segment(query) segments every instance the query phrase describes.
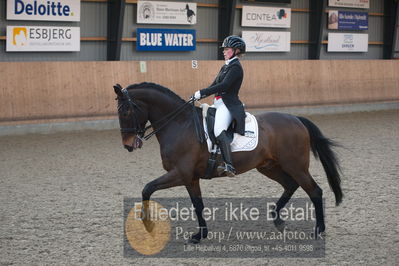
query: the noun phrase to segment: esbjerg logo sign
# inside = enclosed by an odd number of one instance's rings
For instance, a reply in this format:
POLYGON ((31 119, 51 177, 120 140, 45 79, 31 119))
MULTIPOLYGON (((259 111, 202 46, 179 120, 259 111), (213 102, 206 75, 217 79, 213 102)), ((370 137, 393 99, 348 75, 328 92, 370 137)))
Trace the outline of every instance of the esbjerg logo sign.
POLYGON ((80 21, 80 0, 7 0, 7 20, 32 20, 55 21, 80 21))
POLYGON ((7 38, 6 51, 9 52, 43 51, 80 51, 80 27, 57 27, 35 26, 7 26, 7 38))

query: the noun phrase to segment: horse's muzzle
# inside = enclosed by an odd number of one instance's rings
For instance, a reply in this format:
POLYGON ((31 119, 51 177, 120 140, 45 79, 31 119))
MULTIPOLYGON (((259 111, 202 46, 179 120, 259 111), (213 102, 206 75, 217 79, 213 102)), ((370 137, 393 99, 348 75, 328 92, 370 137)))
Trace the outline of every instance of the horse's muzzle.
POLYGON ((128 150, 130 152, 132 152, 134 149, 132 146, 124 145, 124 148, 128 150))
POLYGON ((122 143, 125 144, 122 146, 126 147, 124 148, 130 152, 134 151, 136 149, 141 149, 142 145, 143 147, 143 142, 140 137, 136 136, 134 136, 133 139, 129 139, 128 141, 124 141, 123 139, 122 143))

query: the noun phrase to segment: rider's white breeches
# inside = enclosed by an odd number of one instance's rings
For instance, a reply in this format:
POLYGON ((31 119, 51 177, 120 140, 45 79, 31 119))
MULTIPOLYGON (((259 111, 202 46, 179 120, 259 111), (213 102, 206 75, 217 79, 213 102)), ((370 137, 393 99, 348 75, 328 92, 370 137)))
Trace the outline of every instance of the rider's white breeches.
POLYGON ((215 137, 219 136, 223 130, 227 130, 227 129, 232 121, 232 117, 230 112, 225 105, 222 99, 218 99, 217 101, 215 98, 213 106, 216 108, 215 122, 214 131, 215 137))

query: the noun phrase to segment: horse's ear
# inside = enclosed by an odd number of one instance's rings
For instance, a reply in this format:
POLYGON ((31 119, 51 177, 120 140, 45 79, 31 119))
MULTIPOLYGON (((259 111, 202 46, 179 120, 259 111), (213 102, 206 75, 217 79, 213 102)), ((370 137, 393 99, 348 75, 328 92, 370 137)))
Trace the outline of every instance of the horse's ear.
POLYGON ((113 86, 114 88, 115 93, 120 97, 123 97, 122 88, 120 84, 117 84, 113 86))

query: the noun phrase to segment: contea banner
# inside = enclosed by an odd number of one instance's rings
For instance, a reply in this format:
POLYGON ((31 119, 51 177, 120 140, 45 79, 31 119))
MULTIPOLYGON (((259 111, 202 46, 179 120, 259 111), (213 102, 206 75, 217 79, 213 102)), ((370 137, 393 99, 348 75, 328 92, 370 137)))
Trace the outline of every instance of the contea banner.
POLYGON ((341 11, 336 10, 329 10, 328 15, 329 13, 328 24, 328 29, 347 30, 368 30, 368 13, 366 12, 341 11))
POLYGON ((368 34, 360 34, 338 33, 329 33, 328 36, 328 52, 367 52, 368 50, 368 34))
POLYGON ((137 23, 142 24, 183 24, 187 25, 196 24, 197 20, 197 4, 192 2, 171 2, 149 1, 137 1, 137 23))
POLYGON ((282 8, 255 6, 243 6, 242 17, 242 26, 255 27, 267 27, 286 28, 290 28, 291 22, 291 8, 286 8, 280 7, 282 8))
POLYGON ((246 43, 246 51, 249 52, 290 52, 290 36, 291 38, 290 32, 265 31, 264 31, 242 31, 242 37, 246 43))
POLYGON ((137 34, 136 49, 139 51, 192 51, 196 49, 196 30, 176 29, 159 29, 137 28, 137 34))
POLYGON ((329 6, 337 7, 341 7, 358 8, 363 8, 368 9, 369 7, 369 0, 329 0, 329 6))
POLYGON ((6 52, 17 52, 40 51, 80 51, 80 27, 57 27, 35 26, 7 26, 7 37, 6 52))
POLYGON ((80 21, 80 0, 13 0, 7 0, 7 20, 30 20, 53 21, 80 21))

